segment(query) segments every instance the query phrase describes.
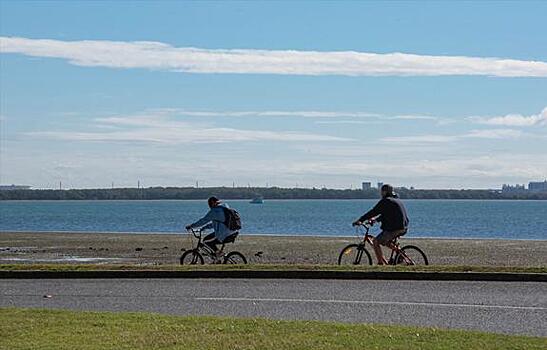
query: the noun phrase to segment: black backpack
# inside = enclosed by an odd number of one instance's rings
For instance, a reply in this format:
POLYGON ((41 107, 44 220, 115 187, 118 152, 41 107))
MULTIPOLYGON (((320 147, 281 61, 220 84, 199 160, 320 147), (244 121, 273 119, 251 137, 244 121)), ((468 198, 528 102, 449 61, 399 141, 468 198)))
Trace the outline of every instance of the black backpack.
POLYGON ((240 214, 234 209, 230 208, 222 207, 225 215, 225 219, 224 224, 232 231, 240 230, 242 228, 240 214))

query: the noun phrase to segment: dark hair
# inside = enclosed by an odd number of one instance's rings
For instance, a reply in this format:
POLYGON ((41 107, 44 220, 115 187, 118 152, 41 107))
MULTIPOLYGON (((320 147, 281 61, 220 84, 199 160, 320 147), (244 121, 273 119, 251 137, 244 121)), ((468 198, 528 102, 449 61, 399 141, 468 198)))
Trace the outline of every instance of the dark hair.
POLYGON ((216 203, 220 202, 220 198, 219 200, 216 196, 212 196, 208 198, 208 203, 209 207, 213 207, 216 203))
POLYGON ((386 193, 387 196, 392 196, 394 195, 394 191, 393 186, 392 186, 388 184, 383 184, 381 188, 381 191, 386 193))

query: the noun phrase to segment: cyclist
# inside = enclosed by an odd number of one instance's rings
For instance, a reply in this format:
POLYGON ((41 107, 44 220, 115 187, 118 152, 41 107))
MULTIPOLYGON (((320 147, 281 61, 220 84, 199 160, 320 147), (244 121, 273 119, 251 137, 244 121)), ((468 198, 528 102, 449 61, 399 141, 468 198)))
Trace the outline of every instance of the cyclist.
POLYGON ((373 247, 380 266, 388 263, 384 257, 380 244, 392 248, 391 241, 400 236, 406 234, 408 227, 409 221, 405 207, 402 202, 394 192, 393 187, 388 184, 384 184, 381 188, 381 194, 382 198, 373 208, 358 219, 353 224, 355 227, 367 221, 372 224, 375 221, 380 221, 382 232, 375 237, 373 241, 373 247))
POLYGON ((216 197, 213 196, 208 199, 208 205, 210 209, 204 217, 193 223, 186 226, 186 230, 199 227, 203 230, 212 228, 214 232, 204 237, 203 242, 215 252, 217 256, 222 253, 218 251, 217 245, 229 240, 230 236, 237 234, 238 232, 230 229, 226 224, 226 210, 229 206, 216 197))

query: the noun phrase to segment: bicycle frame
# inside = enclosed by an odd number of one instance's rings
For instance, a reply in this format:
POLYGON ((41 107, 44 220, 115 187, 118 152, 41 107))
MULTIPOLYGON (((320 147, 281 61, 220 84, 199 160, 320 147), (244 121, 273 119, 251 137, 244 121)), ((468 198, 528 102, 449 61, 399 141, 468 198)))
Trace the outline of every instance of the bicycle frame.
MULTIPOLYGON (((389 264, 399 264, 404 262, 408 265, 415 265, 415 263, 402 249, 401 251, 400 245, 398 241, 398 237, 393 240, 387 243, 386 246, 391 249, 391 253, 390 257, 388 261, 389 264), (401 257, 404 261, 396 262, 395 260, 396 256, 398 261, 401 257)), ((361 244, 365 245, 367 242, 373 247, 373 239, 375 239, 374 235, 369 234, 370 228, 374 225, 372 224, 364 223, 359 226, 363 227, 365 231, 362 240, 361 244)), ((357 227, 357 231, 359 234, 359 227, 357 227)))
MULTIPOLYGON (((194 247, 193 243, 193 239, 192 241, 192 245, 193 245, 192 249, 196 249, 197 250, 205 256, 206 256, 213 260, 217 259, 216 251, 215 253, 208 245, 204 244, 202 240, 203 232, 202 230, 198 230, 190 229, 190 234, 191 232, 193 236, 198 239, 197 243, 194 247)), ((222 256, 223 255, 224 245, 223 243, 218 251, 222 253, 218 255, 222 256)))

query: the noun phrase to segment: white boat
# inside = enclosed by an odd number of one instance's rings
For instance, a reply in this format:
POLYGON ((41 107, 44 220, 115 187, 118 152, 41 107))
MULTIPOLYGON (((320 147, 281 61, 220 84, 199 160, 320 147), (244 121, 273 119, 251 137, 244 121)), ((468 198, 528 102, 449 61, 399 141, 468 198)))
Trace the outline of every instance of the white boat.
POLYGON ((252 204, 263 204, 264 202, 264 201, 263 197, 257 197, 253 198, 250 202, 252 204))

